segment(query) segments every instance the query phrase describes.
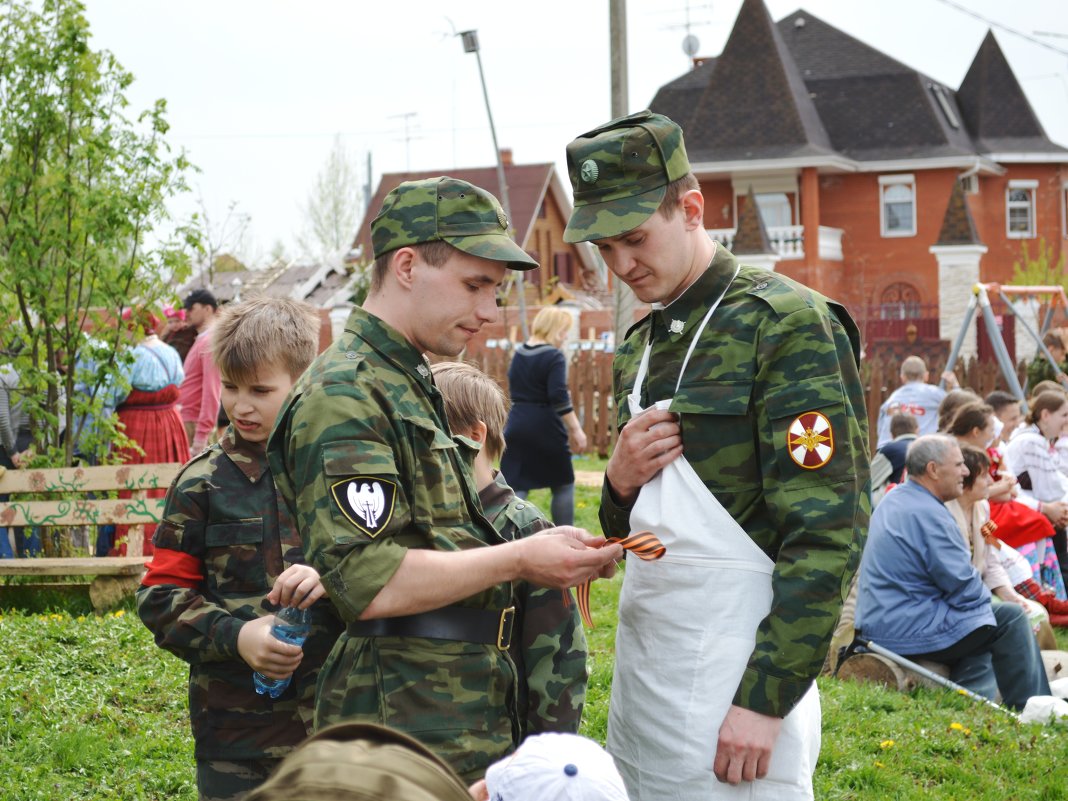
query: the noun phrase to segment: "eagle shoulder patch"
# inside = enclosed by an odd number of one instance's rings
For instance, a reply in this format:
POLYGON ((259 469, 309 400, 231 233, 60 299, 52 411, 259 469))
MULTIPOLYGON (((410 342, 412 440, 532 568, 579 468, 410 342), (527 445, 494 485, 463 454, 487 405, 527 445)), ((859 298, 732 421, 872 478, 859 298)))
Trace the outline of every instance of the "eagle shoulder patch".
POLYGON ((397 488, 395 482, 380 477, 358 476, 337 482, 330 487, 332 498, 342 513, 356 528, 365 533, 373 539, 381 532, 390 521, 393 511, 397 488))
POLYGON ((800 415, 789 425, 787 432, 787 448, 791 459, 801 468, 812 470, 821 468, 829 462, 834 452, 834 436, 831 424, 827 417, 815 410, 800 415))

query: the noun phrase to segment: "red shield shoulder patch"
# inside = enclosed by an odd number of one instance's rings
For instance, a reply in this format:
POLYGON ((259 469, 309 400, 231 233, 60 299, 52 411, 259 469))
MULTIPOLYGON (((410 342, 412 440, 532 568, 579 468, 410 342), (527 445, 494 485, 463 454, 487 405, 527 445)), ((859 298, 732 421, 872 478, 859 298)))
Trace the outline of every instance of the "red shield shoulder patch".
POLYGON ((834 433, 829 420, 822 413, 811 411, 800 415, 789 426, 787 432, 787 446, 790 457, 800 468, 813 470, 821 468, 829 462, 834 452, 834 433))

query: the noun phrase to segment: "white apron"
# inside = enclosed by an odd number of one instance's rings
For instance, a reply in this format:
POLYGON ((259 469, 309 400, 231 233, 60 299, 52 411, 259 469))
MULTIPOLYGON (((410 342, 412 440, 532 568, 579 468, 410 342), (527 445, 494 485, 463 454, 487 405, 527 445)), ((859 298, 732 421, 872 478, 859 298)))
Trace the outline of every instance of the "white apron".
MULTIPOLYGON (((812 777, 820 747, 821 711, 815 684, 784 720, 765 779, 733 786, 718 781, 712 771, 720 729, 754 646, 757 627, 771 608, 773 563, 732 518, 681 455, 642 488, 630 517, 631 532, 649 530, 659 537, 668 551, 660 560, 648 562, 628 557, 620 601, 607 744, 624 778, 631 801, 706 801, 710 799, 741 799, 779 801, 813 798, 812 777)), ((640 398, 651 350, 648 344, 629 401, 632 416, 641 413, 640 398)), ((680 372, 678 386, 700 335, 723 295, 710 308, 693 338, 680 372)), ((656 402, 656 408, 670 408, 671 399, 656 402)))

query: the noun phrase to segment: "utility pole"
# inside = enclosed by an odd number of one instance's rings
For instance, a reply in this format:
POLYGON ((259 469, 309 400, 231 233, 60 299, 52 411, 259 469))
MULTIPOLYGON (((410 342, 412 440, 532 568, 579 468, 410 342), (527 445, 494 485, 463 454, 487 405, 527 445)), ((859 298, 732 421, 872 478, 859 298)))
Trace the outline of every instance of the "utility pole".
MULTIPOLYGON (((461 38, 465 53, 474 53, 476 57, 497 163, 497 172, 501 205, 508 220, 509 236, 514 239, 514 226, 511 215, 509 197, 504 168, 503 158, 498 143, 480 56, 480 48, 476 29, 457 33, 461 38)), ((512 271, 518 292, 518 299, 521 335, 524 342, 529 338, 527 322, 524 275, 522 271, 512 271)))
MULTIPOLYGON (((626 0, 609 0, 610 22, 611 111, 611 116, 615 118, 626 115, 629 109, 626 10, 626 0)), ((616 344, 622 343, 627 331, 633 323, 637 300, 633 292, 624 282, 613 276, 615 309, 614 323, 616 344)))

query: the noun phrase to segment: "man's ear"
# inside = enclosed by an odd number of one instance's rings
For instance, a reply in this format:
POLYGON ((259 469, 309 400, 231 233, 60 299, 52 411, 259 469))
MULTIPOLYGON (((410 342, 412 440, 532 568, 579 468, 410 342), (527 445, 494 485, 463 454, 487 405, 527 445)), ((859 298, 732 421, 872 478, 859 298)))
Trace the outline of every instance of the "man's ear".
POLYGON ((410 289, 413 282, 414 267, 418 259, 418 253, 411 247, 403 247, 393 252, 390 259, 389 272, 397 281, 402 288, 410 289))
POLYGON ((704 198, 700 191, 696 189, 686 191, 680 198, 679 201, 685 224, 687 230, 692 230, 697 228, 704 229, 704 198))

